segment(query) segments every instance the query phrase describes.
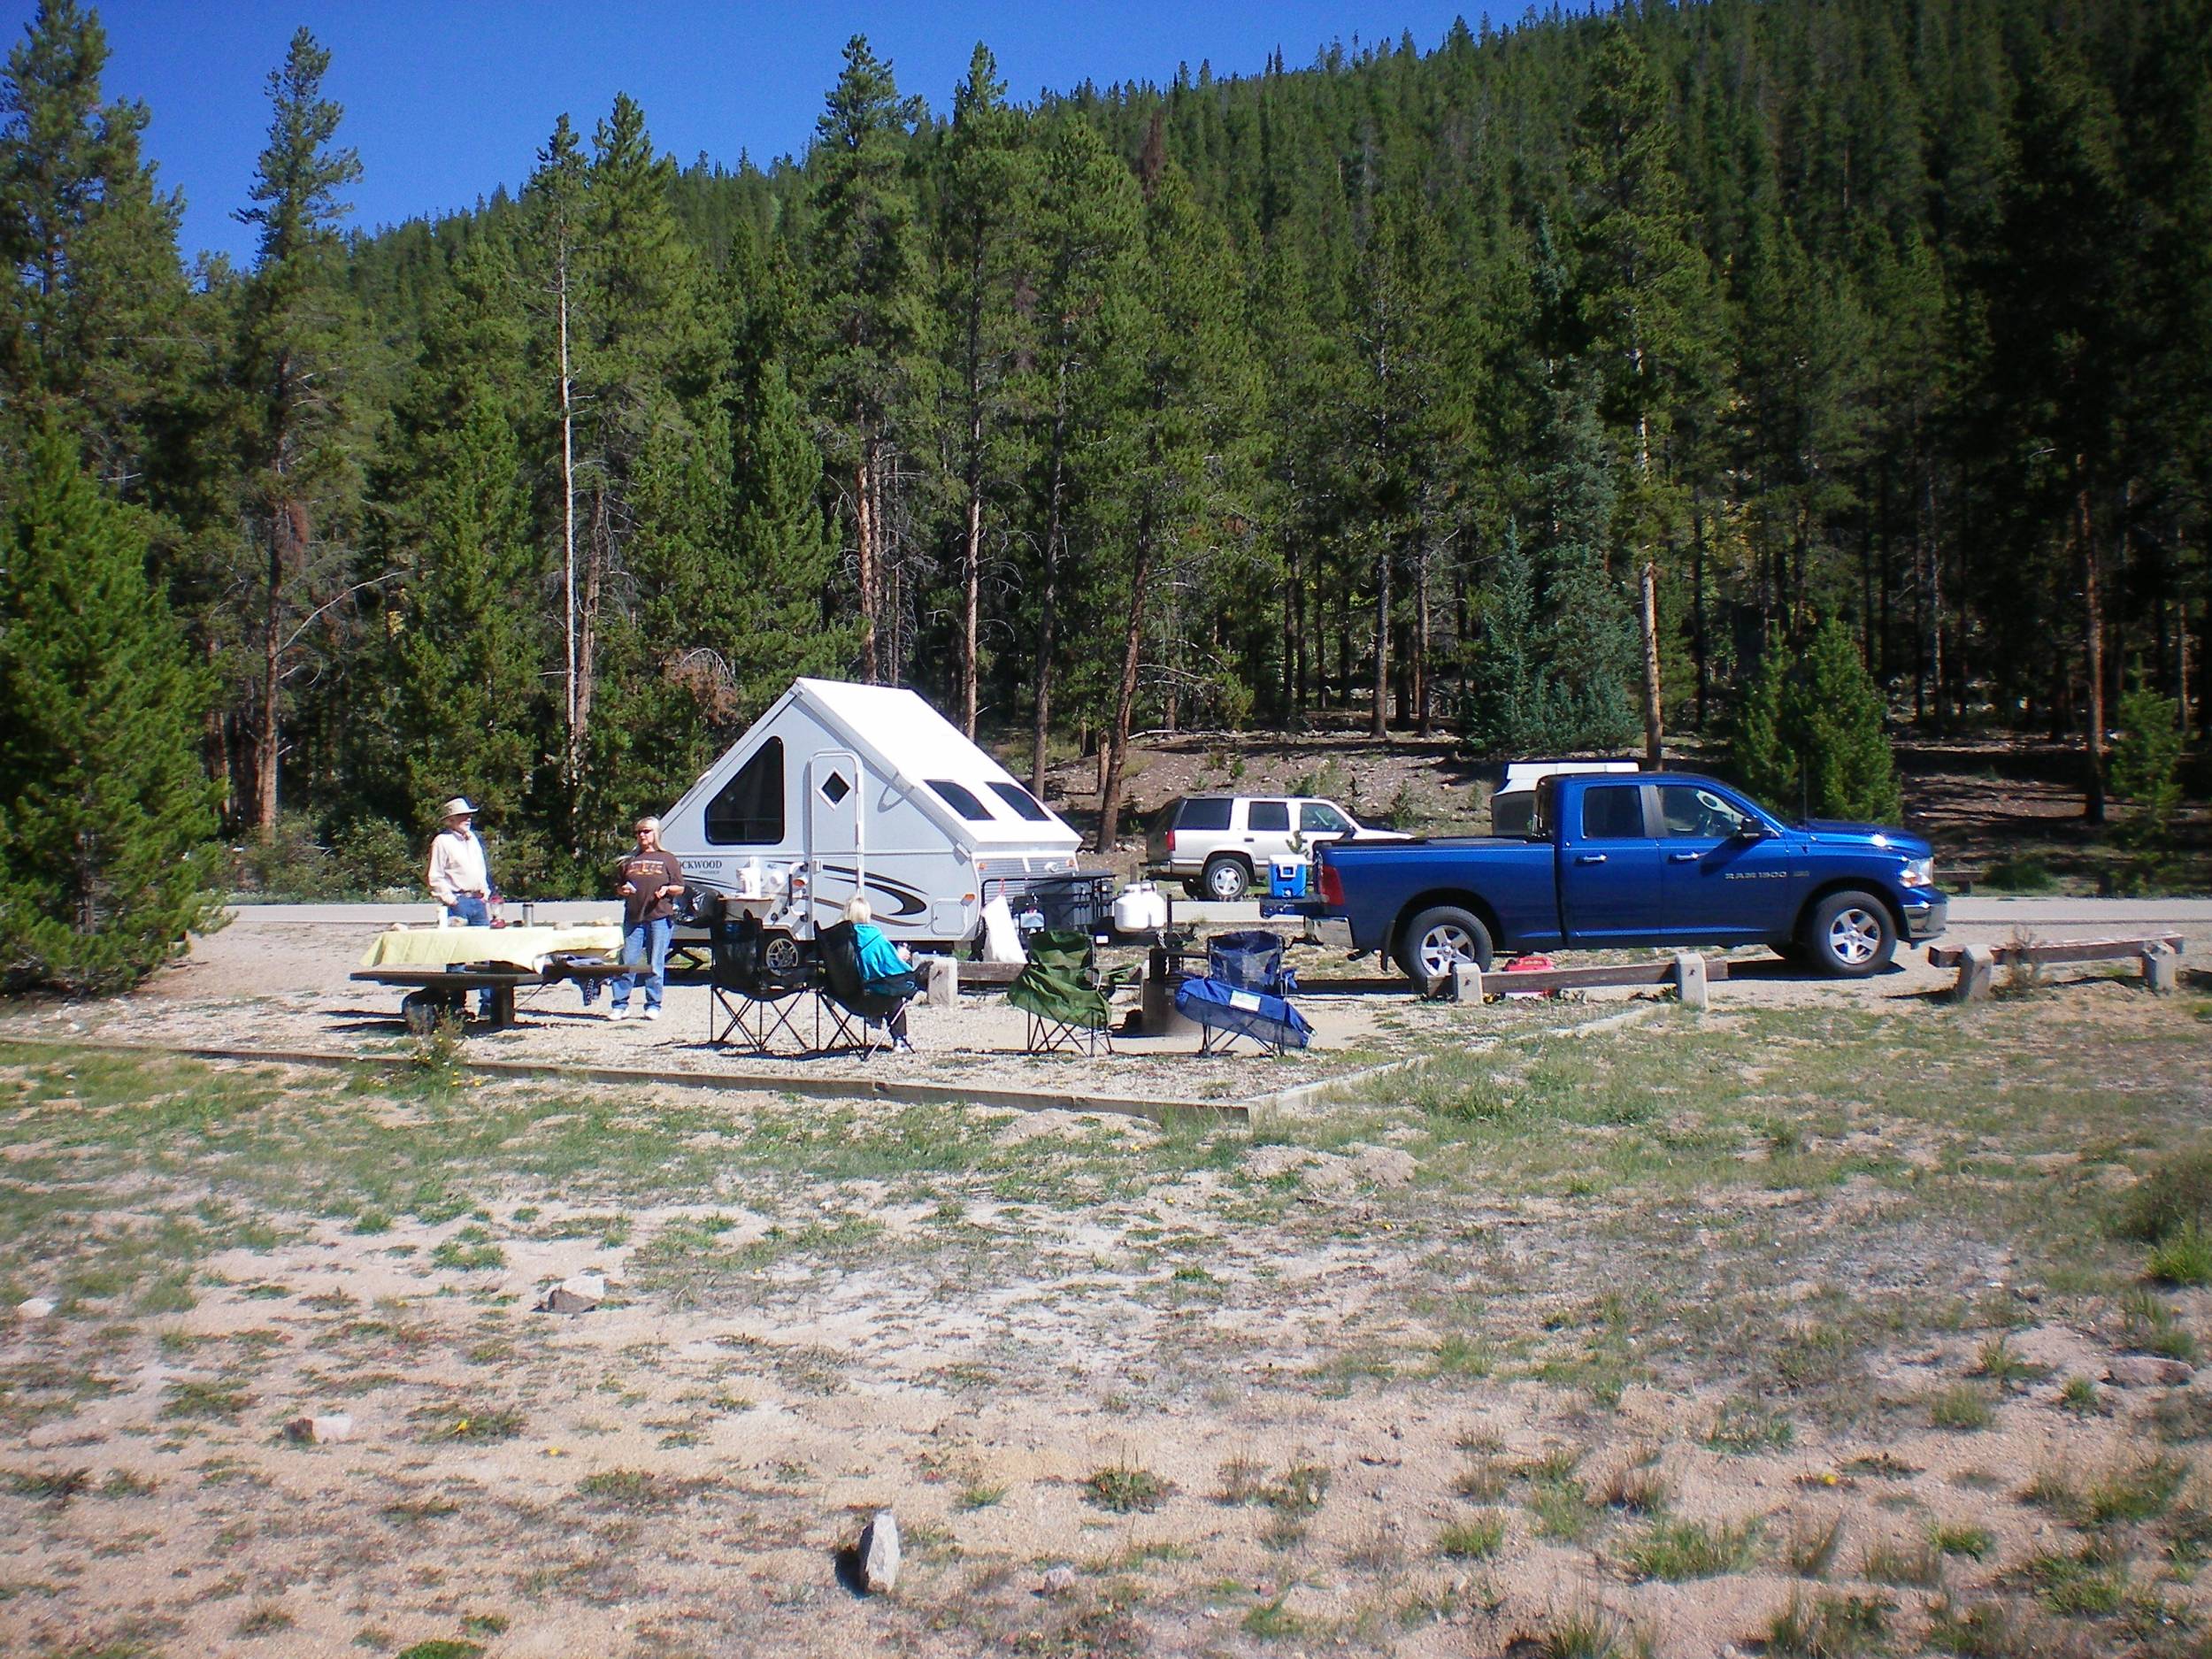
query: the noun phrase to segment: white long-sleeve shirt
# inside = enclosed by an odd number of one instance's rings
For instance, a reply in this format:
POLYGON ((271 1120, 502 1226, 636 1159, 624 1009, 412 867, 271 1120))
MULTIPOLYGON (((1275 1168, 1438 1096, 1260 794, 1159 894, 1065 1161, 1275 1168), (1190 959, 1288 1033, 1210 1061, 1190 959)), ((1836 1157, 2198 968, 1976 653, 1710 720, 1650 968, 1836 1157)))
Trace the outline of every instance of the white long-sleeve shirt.
POLYGON ((472 830, 442 830, 433 841, 426 881, 434 898, 441 904, 450 908, 457 895, 467 895, 488 897, 488 879, 483 844, 472 830))

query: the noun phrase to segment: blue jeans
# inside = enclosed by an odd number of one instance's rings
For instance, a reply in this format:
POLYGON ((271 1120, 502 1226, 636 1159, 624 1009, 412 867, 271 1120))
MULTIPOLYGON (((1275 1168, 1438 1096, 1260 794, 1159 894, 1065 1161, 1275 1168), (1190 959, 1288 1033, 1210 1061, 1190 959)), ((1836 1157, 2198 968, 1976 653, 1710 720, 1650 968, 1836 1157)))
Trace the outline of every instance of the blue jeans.
MULTIPOLYGON (((472 895, 457 895, 454 902, 445 907, 447 916, 465 926, 488 927, 490 920, 488 905, 484 898, 472 895)), ((480 993, 479 1015, 486 1018, 491 1018, 495 1007, 494 993, 488 987, 480 993)))
POLYGON ((672 918, 661 918, 625 926, 621 960, 626 970, 646 969, 642 975, 627 971, 613 979, 610 987, 613 1009, 621 1010, 626 1008, 634 984, 641 978, 644 979, 645 1007, 655 1010, 662 1006, 665 960, 672 935, 672 918))

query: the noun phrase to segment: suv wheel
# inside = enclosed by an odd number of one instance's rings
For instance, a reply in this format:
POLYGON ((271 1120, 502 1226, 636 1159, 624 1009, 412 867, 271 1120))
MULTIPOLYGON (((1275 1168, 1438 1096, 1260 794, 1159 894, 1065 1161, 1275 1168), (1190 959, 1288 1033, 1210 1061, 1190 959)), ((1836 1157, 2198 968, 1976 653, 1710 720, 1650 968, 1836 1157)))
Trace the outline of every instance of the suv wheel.
POLYGON ((1425 995, 1434 982, 1449 978, 1454 963, 1471 962, 1486 974, 1493 962, 1493 941, 1481 919, 1459 907, 1440 906, 1417 914, 1408 924, 1395 955, 1417 995, 1425 995))
POLYGON ((1252 878, 1250 870, 1239 857, 1222 856, 1210 860, 1204 868, 1201 879, 1205 897, 1217 902, 1234 902, 1244 897, 1250 886, 1252 878))
POLYGON ((1801 941, 1809 961, 1824 972, 1835 977, 1863 978, 1878 972, 1889 964, 1896 942, 1894 925, 1886 904, 1874 895, 1860 891, 1847 891, 1830 895, 1813 910, 1801 941))

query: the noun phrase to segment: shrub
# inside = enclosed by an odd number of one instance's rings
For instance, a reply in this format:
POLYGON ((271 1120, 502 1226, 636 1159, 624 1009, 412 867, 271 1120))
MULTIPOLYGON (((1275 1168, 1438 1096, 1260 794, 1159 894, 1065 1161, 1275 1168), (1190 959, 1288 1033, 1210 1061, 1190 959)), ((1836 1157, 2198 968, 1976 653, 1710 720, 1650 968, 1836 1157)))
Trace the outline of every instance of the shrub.
POLYGON ((2116 837, 2127 843, 2144 847, 2162 846, 2168 841, 2181 800, 2179 772, 2184 741, 2178 703, 2141 687, 2123 697, 2116 715, 2123 733, 2113 751, 2108 780, 2113 792, 2137 803, 2137 812, 2116 837))
POLYGON ((1784 810, 1801 807, 1811 815, 1896 823, 1903 810, 1886 735, 1883 699, 1847 629, 1833 618, 1822 622, 1789 666, 1780 642, 1771 643, 1738 710, 1731 741, 1732 761, 1746 787, 1784 810))
POLYGON ((405 831, 387 818, 365 818, 345 826, 334 839, 332 852, 340 885, 348 892, 369 895, 387 888, 420 887, 424 877, 424 860, 419 858, 405 831))
POLYGON ((2187 1229, 2199 1229, 2212 1217, 2212 1151, 2196 1150, 2165 1158, 2152 1167, 2125 1195, 2116 1224, 2121 1236, 2144 1243, 2159 1244, 2187 1229))
POLYGON ((2158 1243, 2147 1263, 2148 1277, 2160 1283, 2179 1286, 2200 1286, 2212 1282, 2212 1238, 2194 1220, 2186 1222, 2158 1243))
POLYGON ((2043 860, 2032 855, 2020 855, 2001 859, 1989 866, 1983 878, 1983 887, 2012 893, 2031 894, 2051 892, 2058 887, 2058 879, 2043 860))

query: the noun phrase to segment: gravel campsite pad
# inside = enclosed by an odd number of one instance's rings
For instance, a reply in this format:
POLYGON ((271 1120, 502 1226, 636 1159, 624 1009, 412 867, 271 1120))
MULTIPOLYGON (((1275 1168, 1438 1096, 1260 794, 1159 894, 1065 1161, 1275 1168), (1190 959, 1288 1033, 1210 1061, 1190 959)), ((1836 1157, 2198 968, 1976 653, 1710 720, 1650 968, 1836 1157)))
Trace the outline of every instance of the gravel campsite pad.
MULTIPOLYGON (((1428 1061, 1244 1123, 473 1078, 430 1048, 382 1069, 219 1063, 19 1043, 0 1050, 0 1648, 12 1653, 403 1655, 1398 1653, 2182 1653, 2202 1636, 2212 1495, 2200 1471, 2212 1405, 2193 1369, 2212 1318, 2212 1157, 2204 1149, 2212 1008, 2193 974, 2173 998, 2094 975, 1959 1009, 1915 993, 1763 1001, 1732 984, 1702 1018, 1655 1002, 1431 1007, 1374 998, 1369 1050, 1428 1061), (852 1547, 887 1508, 904 1545, 896 1584, 867 1595, 852 1547)), ((131 1038, 187 1031, 277 1047, 390 1010, 296 982, 303 962, 236 933, 233 957, 124 1003, 18 1015, 16 1030, 131 1038)), ((695 1043, 680 1007, 657 1027, 573 1026, 600 1042, 695 1043)), ((1224 1064, 1248 1097, 1298 1071, 1252 1058, 1224 1064)), ((1209 1087, 1189 1054, 1147 1059, 1181 1095, 1209 1087)))

